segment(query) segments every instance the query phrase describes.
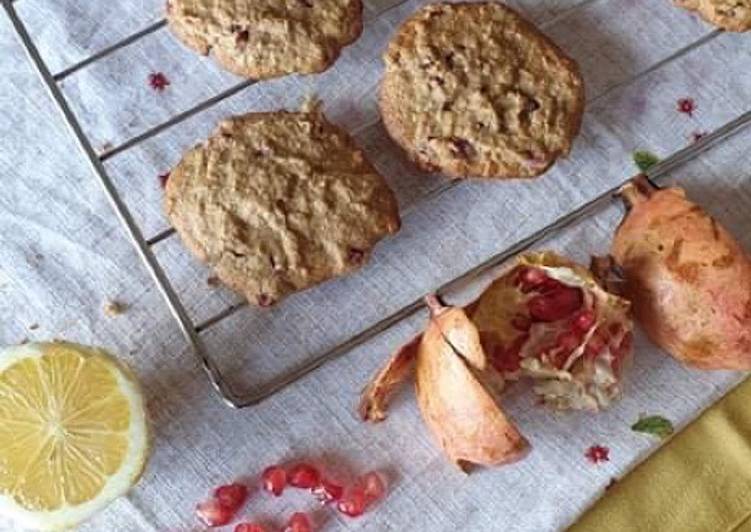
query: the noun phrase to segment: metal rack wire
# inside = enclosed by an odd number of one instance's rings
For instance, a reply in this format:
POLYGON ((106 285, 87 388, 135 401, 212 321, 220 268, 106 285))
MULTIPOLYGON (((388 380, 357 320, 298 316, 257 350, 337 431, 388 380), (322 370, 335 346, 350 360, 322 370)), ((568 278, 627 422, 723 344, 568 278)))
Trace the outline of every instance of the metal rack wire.
MULTIPOLYGON (((103 189, 112 207, 175 319, 181 331, 206 373, 212 385, 224 402, 234 408, 242 408, 257 404, 328 362, 342 355, 424 308, 422 297, 416 300, 326 351, 312 356, 297 367, 254 390, 238 392, 231 386, 207 351, 201 336, 204 332, 242 308, 244 304, 231 305, 202 323, 194 323, 151 248, 175 233, 171 228, 146 239, 102 164, 108 159, 207 109, 254 84, 253 80, 243 81, 102 153, 97 154, 62 92, 58 83, 72 74, 164 27, 166 22, 161 20, 129 36, 56 74, 51 73, 14 7, 15 0, 0 0, 25 50, 103 189)), ((625 181, 498 253, 435 290, 440 295, 459 287, 536 244, 546 238, 607 206, 617 191, 625 181)), ((672 154, 650 169, 646 176, 656 181, 676 168, 751 125, 751 109, 691 145, 672 154)), ((630 84, 721 35, 719 30, 710 33, 667 57, 626 81, 630 84)), ((432 196, 443 194, 457 185, 456 181, 446 183, 428 194, 432 196)), ((621 86, 616 85, 588 102, 592 103, 621 86)), ((387 10, 398 7, 403 1, 390 6, 387 10)))

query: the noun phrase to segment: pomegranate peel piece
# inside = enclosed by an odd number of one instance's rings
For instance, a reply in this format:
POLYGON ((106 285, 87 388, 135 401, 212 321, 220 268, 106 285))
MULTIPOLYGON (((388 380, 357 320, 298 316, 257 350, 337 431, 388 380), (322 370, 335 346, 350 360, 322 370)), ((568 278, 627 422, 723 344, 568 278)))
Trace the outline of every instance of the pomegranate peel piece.
POLYGON ((413 376, 417 354, 422 337, 422 333, 415 337, 395 352, 384 367, 366 387, 362 392, 359 407, 359 414, 363 420, 377 422, 385 420, 390 398, 398 387, 404 383, 413 376))
POLYGON ((418 403, 424 419, 439 445, 451 461, 465 471, 471 464, 498 465, 518 460, 527 453, 528 443, 501 409, 498 398, 503 382, 502 378, 489 362, 482 348, 478 331, 461 308, 441 306, 435 298, 429 300, 431 320, 420 344, 416 366, 416 386, 418 403))

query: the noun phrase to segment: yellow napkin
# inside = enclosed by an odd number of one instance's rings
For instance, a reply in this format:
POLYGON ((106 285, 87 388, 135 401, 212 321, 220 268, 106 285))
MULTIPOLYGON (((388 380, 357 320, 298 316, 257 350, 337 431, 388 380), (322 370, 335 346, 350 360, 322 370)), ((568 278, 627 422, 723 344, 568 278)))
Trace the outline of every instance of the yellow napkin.
POLYGON ((608 490, 607 494, 580 518, 571 528, 570 532, 637 532, 710 532, 751 531, 751 379, 747 379, 668 442, 652 456, 608 490))

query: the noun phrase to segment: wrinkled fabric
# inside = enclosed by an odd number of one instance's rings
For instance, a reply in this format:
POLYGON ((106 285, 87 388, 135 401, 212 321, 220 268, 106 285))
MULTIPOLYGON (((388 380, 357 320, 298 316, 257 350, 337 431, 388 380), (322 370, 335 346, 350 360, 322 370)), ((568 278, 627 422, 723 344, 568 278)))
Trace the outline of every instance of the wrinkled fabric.
MULTIPOLYGON (((329 530, 460 530, 549 531, 567 526, 602 493, 611 478, 621 476, 655 449, 659 442, 629 429, 642 413, 667 415, 679 429, 738 381, 740 374, 698 372, 680 366, 637 334, 635 359, 623 399, 603 414, 557 413, 537 406, 526 384, 509 388, 504 407, 533 446, 530 455, 520 463, 464 476, 445 460, 424 429, 411 391, 399 395, 388 419, 377 427, 360 423, 355 412, 358 393, 392 350, 424 326, 424 312, 398 325, 253 408, 233 412, 222 404, 215 395, 104 196, 19 46, 5 15, 0 13, 0 338, 2 344, 59 337, 108 347, 136 370, 144 384, 155 432, 155 452, 140 485, 80 530, 183 531, 197 529, 193 506, 219 484, 240 477, 256 478, 267 464, 304 457, 353 472, 383 468, 392 480, 389 499, 359 520, 318 509, 315 519, 329 530), (583 455, 593 443, 609 447, 611 460, 593 466, 583 455), (128 304, 125 314, 108 318, 102 309, 109 299, 128 304)), ((239 311, 203 334, 210 352, 236 388, 256 387, 427 293, 635 173, 630 152, 643 148, 663 157, 691 143, 693 133, 712 130, 744 112, 751 98, 751 59, 746 38, 723 34, 651 72, 640 74, 709 33, 711 28, 668 2, 606 0, 512 1, 581 64, 589 102, 583 126, 570 157, 535 181, 499 183, 464 182, 436 194, 448 181, 417 172, 387 137, 378 119, 375 100, 382 69, 380 55, 396 26, 425 1, 369 1, 363 35, 326 74, 244 85, 230 98, 106 161, 106 167, 147 238, 167 228, 158 176, 170 170, 183 152, 206 137, 220 119, 241 112, 300 106, 311 94, 321 98, 328 118, 351 131, 396 192, 405 218, 401 233, 379 248, 363 271, 290 298, 276 309, 239 311), (692 117, 675 110, 678 98, 692 97, 698 106, 692 117)), ((245 83, 185 49, 163 28, 63 80, 64 93, 96 149, 106 151, 206 99, 245 83), (149 74, 162 72, 170 83, 161 93, 149 87, 149 74)), ((162 18, 162 1, 99 2, 16 0, 16 7, 54 73, 162 18)), ((743 133, 670 174, 750 248, 749 213, 751 180, 746 158, 751 132, 743 133)), ((197 324, 241 299, 207 282, 210 275, 173 236, 153 248, 197 324)), ((585 263, 590 253, 604 253, 623 210, 615 204, 541 244, 585 263)), ((255 492, 245 512, 281 525, 293 511, 318 508, 309 496, 296 492, 277 500, 255 492)), ((448 298, 460 303, 478 292, 480 282, 448 298)))

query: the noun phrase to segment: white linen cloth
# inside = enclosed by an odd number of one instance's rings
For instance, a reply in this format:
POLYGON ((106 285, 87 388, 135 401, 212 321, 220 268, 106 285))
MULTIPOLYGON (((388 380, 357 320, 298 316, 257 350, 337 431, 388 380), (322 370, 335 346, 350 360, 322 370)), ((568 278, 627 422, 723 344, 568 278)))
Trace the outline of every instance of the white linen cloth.
MULTIPOLYGON (((192 508, 216 486, 238 477, 255 478, 266 465, 305 458, 354 473, 384 469, 392 480, 387 500, 360 519, 347 519, 330 510, 317 510, 314 519, 327 530, 544 531, 563 529, 601 494, 612 478, 621 476, 656 448, 659 442, 629 429, 641 414, 662 414, 681 428, 740 380, 740 373, 690 371, 637 336, 635 358, 624 399, 604 413, 557 413, 537 406, 528 387, 511 387, 504 405, 535 448, 525 461, 464 476, 444 460, 421 423, 411 389, 400 394, 387 421, 377 426, 362 424, 354 411, 360 389, 393 349, 424 325, 424 313, 406 321, 254 408, 233 412, 217 399, 29 63, 3 13, 0 24, 0 344, 55 338, 104 345, 133 367, 143 380, 153 421, 155 451, 143 479, 132 492, 80 529, 85 531, 198 530, 192 508), (610 447, 610 461, 593 466, 583 455, 593 443, 610 447), (126 314, 106 317, 102 306, 110 299, 129 304, 126 314)), ((691 46, 714 30, 667 0, 518 0, 511 3, 543 27, 582 67, 590 105, 573 153, 540 179, 522 182, 465 182, 438 196, 425 196, 446 181, 417 173, 387 137, 378 119, 375 98, 381 71, 380 55, 396 26, 425 1, 368 0, 364 33, 325 74, 257 83, 106 162, 107 167, 148 238, 165 228, 158 176, 176 163, 184 150, 205 138, 221 117, 246 111, 297 107, 312 93, 322 99, 329 118, 352 131, 397 192, 405 223, 400 234, 381 245, 364 271, 295 296, 270 310, 242 310, 205 333, 211 352, 237 387, 256 385, 343 339, 451 279, 635 173, 630 152, 644 148, 665 157, 692 141, 692 135, 719 127, 751 107, 751 35, 721 34, 691 46), (676 109, 679 98, 693 98, 697 107, 692 117, 676 109)), ((63 90, 96 148, 105 150, 242 81, 184 48, 163 28, 64 79, 63 90), (163 72, 171 84, 162 92, 153 91, 146 80, 151 72, 163 72)), ((163 17, 163 1, 103 2, 16 0, 15 5, 53 72, 58 72, 163 17)), ((751 169, 748 164, 749 129, 670 175, 751 248, 751 169)), ((208 272, 172 237, 154 248, 197 323, 240 299, 228 291, 207 285, 208 272)), ((623 210, 615 204, 541 245, 582 260, 605 251, 623 210)), ((278 525, 295 510, 317 507, 308 495, 291 492, 278 500, 256 491, 244 513, 278 525)), ((467 300, 477 283, 453 299, 467 300)), ((11 530, 13 525, 0 519, 0 529, 11 530)))

